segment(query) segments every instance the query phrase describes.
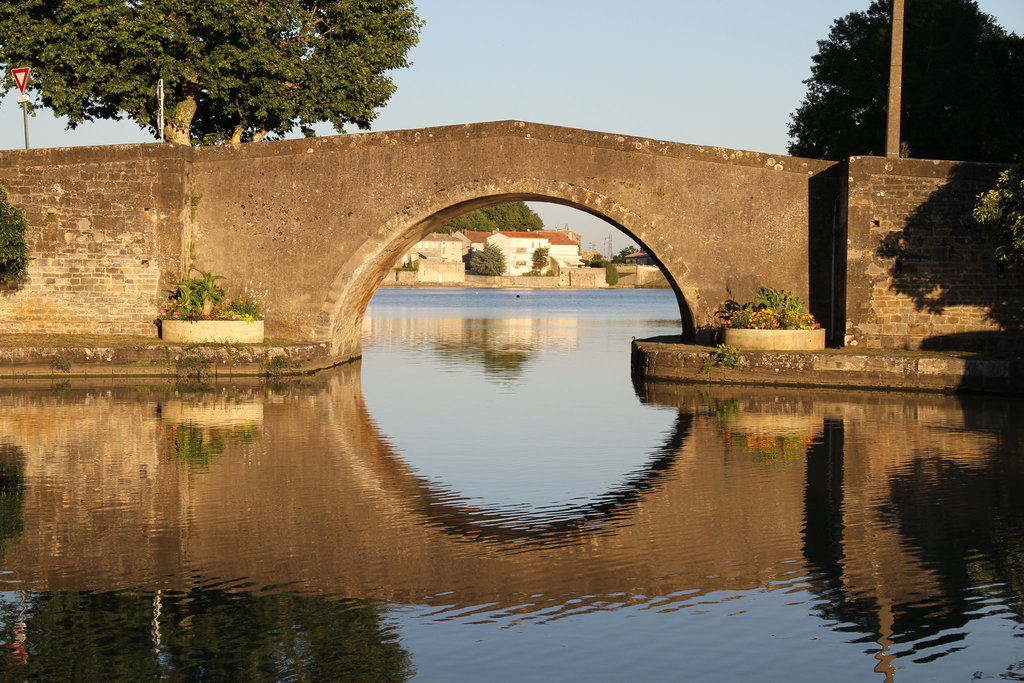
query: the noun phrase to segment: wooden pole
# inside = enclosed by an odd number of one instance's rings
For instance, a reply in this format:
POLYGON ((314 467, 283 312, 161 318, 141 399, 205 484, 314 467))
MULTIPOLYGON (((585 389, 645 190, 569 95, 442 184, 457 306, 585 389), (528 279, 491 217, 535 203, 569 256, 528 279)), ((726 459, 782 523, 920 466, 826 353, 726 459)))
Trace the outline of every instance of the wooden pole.
POLYGON ((900 129, 902 89, 902 65, 904 14, 904 0, 894 0, 893 10, 888 109, 887 124, 886 157, 895 158, 900 157, 900 129))

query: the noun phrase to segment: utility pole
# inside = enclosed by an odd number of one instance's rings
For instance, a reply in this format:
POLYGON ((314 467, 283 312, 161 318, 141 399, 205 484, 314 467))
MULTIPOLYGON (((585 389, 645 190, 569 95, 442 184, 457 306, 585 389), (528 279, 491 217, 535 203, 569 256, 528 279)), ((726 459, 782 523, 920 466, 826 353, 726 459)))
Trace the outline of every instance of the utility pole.
POLYGON ((897 159, 900 155, 900 138, 902 79, 902 65, 904 14, 904 0, 894 0, 893 10, 889 89, 886 147, 886 157, 897 159))

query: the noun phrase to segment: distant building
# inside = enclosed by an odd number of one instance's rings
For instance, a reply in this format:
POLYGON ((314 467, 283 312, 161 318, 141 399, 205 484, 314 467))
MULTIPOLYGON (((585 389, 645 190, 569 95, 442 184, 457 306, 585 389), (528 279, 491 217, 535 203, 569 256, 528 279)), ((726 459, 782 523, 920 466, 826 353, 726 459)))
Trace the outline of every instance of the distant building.
POLYGON ((558 230, 556 231, 539 231, 535 234, 541 235, 548 239, 549 245, 549 258, 554 266, 553 270, 557 273, 566 268, 576 268, 584 266, 580 256, 580 245, 578 240, 571 237, 573 233, 567 230, 558 230))
POLYGON ((624 257, 627 264, 652 266, 656 265, 652 257, 646 252, 642 251, 627 255, 624 257))
POLYGON ((542 248, 550 249, 550 241, 539 232, 521 232, 501 231, 489 234, 486 241, 497 246, 505 255, 507 275, 522 275, 533 270, 533 254, 537 249, 542 248))
POLYGON ((452 234, 458 236, 466 241, 467 251, 470 255, 474 252, 478 251, 482 251, 486 244, 487 238, 493 233, 481 231, 459 231, 452 234))
POLYGON ((404 266, 419 260, 430 259, 436 259, 443 263, 449 263, 462 262, 464 239, 451 235, 436 233, 429 233, 400 258, 399 265, 404 266))

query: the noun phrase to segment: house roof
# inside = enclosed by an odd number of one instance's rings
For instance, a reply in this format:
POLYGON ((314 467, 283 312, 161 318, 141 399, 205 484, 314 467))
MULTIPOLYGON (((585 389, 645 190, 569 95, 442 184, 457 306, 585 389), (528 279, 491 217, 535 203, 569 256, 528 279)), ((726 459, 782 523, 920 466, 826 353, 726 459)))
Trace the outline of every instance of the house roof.
POLYGON ((451 235, 447 234, 438 233, 434 232, 435 233, 430 233, 419 240, 422 241, 453 241, 462 243, 460 239, 451 235))
POLYGON ((541 231, 500 231, 497 233, 511 239, 547 239, 546 235, 541 231))
POLYGON ((493 233, 481 231, 466 231, 460 233, 473 244, 481 244, 485 243, 488 236, 493 233))
POLYGON ((624 258, 628 259, 649 258, 649 255, 645 252, 641 251, 626 255, 624 258))
POLYGON ((533 234, 541 235, 547 238, 551 245, 572 246, 579 246, 579 243, 574 240, 564 233, 557 231, 538 231, 533 234))

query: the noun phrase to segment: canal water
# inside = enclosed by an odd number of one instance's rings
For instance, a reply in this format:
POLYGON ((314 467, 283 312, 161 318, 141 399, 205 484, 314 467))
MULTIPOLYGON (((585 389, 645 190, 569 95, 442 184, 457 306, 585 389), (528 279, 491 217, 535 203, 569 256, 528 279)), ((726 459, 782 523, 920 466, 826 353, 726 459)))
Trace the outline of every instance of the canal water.
POLYGON ((673 681, 1024 680, 1024 404, 1018 399, 690 384, 633 384, 629 375, 629 339, 678 332, 678 311, 670 291, 551 291, 382 289, 367 311, 363 361, 297 380, 189 386, 49 382, 0 386, 0 680, 673 681))

